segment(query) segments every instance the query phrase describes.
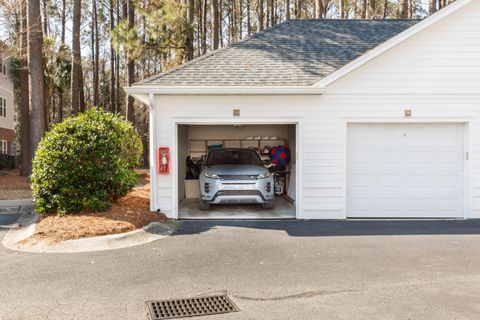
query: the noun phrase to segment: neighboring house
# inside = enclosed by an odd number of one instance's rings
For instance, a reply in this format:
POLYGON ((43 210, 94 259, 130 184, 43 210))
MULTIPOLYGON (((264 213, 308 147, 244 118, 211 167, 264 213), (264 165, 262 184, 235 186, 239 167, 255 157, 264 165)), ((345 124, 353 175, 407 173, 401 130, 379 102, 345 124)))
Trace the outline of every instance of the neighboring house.
POLYGON ((288 185, 288 194, 295 202, 294 217, 300 219, 391 218, 480 218, 480 0, 458 0, 423 21, 403 20, 331 20, 289 21, 247 39, 194 60, 170 71, 144 80, 125 90, 150 107, 151 164, 152 176, 151 210, 163 210, 170 218, 182 218, 184 188, 185 156, 205 153, 205 145, 216 144, 249 146, 251 136, 260 136, 265 146, 273 136, 289 146, 294 155, 288 185), (170 174, 159 175, 157 170, 158 160, 156 150, 160 147, 170 147, 170 174))
POLYGON ((15 155, 15 150, 14 113, 14 103, 13 84, 9 76, 8 71, 9 63, 8 54, 4 46, 0 42, 0 154, 15 155))

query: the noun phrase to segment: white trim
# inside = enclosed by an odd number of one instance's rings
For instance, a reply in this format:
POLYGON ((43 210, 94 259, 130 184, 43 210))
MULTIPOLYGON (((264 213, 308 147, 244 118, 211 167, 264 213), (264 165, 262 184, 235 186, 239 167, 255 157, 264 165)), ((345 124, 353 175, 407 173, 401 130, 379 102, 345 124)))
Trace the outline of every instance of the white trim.
POLYGON ((178 155, 177 151, 178 145, 178 125, 218 125, 241 124, 247 125, 252 124, 263 124, 267 125, 282 124, 296 125, 296 150, 297 154, 296 171, 295 209, 296 219, 302 219, 301 211, 303 207, 303 201, 300 190, 302 190, 303 184, 303 165, 302 161, 303 157, 302 128, 302 118, 284 118, 286 117, 270 118, 244 118, 240 119, 226 118, 213 119, 209 118, 173 118, 171 123, 173 135, 175 138, 173 142, 173 149, 171 152, 171 182, 173 186, 172 209, 171 218, 175 219, 179 219, 178 210, 178 155))
POLYGON ((320 95, 324 92, 324 88, 309 86, 226 86, 174 86, 137 85, 129 87, 124 87, 125 93, 138 97, 138 94, 150 94, 150 93, 166 95, 320 95))
POLYGON ((473 0, 457 0, 446 7, 440 10, 409 28, 363 55, 337 70, 319 81, 313 85, 315 87, 324 88, 360 67, 370 61, 418 33, 446 17, 468 4, 473 0))
POLYGON ((156 128, 156 114, 154 100, 154 94, 149 94, 148 98, 149 114, 149 153, 150 175, 150 211, 157 211, 156 195, 158 191, 157 188, 157 182, 156 161, 155 157, 156 153, 155 150, 157 145, 156 128))
POLYGON ((347 118, 343 120, 343 131, 344 135, 343 139, 344 147, 343 146, 344 158, 343 168, 344 176, 344 212, 343 219, 348 219, 347 206, 348 201, 347 197, 348 169, 348 161, 347 157, 348 153, 348 132, 347 134, 348 124, 363 123, 392 123, 396 124, 407 123, 424 123, 426 124, 437 123, 465 124, 464 141, 464 153, 469 152, 469 159, 464 158, 464 219, 470 218, 473 214, 473 198, 470 196, 473 195, 473 185, 471 181, 470 174, 473 170, 473 165, 474 161, 473 156, 473 145, 471 137, 474 131, 473 126, 474 120, 470 118, 347 118))

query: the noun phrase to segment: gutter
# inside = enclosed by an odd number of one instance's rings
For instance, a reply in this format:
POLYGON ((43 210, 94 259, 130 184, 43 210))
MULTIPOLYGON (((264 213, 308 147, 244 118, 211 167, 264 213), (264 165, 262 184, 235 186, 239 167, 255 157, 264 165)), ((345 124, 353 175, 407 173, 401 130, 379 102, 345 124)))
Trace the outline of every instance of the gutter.
POLYGON ((325 91, 325 87, 301 86, 286 86, 282 87, 276 86, 221 86, 165 86, 143 85, 135 85, 128 87, 124 87, 125 92, 130 95, 143 94, 176 95, 321 95, 325 91))

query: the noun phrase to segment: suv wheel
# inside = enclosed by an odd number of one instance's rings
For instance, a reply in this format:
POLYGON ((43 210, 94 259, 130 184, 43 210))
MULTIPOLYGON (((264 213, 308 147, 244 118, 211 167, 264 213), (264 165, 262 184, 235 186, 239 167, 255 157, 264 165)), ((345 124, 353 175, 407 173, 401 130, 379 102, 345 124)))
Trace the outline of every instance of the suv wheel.
POLYGON ((210 210, 210 204, 205 202, 204 201, 200 199, 199 202, 199 206, 200 210, 210 210))
POLYGON ((270 202, 266 202, 262 204, 263 208, 266 209, 272 209, 274 208, 274 204, 273 201, 268 201, 270 202))

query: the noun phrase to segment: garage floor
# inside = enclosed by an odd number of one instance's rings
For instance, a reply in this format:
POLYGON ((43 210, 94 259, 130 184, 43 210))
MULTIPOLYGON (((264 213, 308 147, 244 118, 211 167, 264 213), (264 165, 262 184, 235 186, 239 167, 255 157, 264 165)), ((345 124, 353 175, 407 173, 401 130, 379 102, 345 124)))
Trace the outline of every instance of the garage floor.
POLYGON ((261 205, 251 204, 239 205, 235 204, 229 205, 212 205, 210 211, 203 211, 198 208, 198 199, 186 199, 181 201, 179 205, 179 218, 182 219, 294 219, 296 218, 294 205, 282 197, 276 197, 275 202, 274 209, 264 209, 261 205))

